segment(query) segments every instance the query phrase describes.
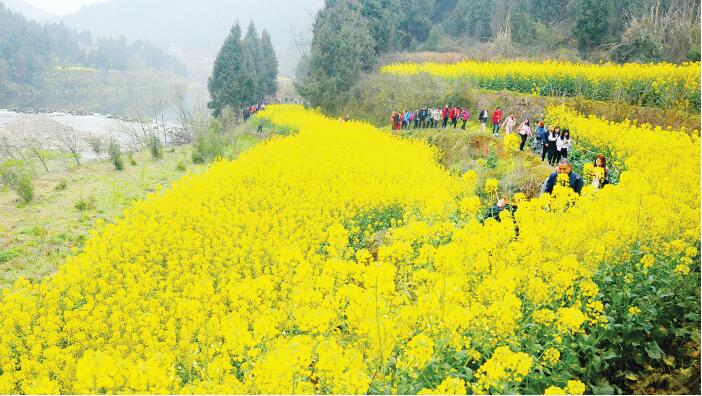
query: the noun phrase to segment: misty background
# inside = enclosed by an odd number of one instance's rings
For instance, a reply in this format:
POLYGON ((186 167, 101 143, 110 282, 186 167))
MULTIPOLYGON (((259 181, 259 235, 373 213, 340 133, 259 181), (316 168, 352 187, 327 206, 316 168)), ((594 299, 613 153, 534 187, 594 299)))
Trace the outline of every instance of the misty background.
POLYGON ((8 10, 21 14, 27 19, 42 23, 61 24, 78 32, 88 31, 95 40, 125 37, 128 42, 147 40, 185 65, 188 73, 184 76, 188 85, 197 88, 205 87, 215 58, 232 25, 238 21, 244 29, 252 21, 259 31, 266 30, 271 36, 274 48, 278 57, 280 76, 285 79, 293 78, 300 55, 299 43, 309 41, 315 15, 324 5, 324 0, 201 0, 196 2, 189 0, 112 0, 85 6, 76 12, 61 16, 51 14, 22 0, 0 0, 8 10))

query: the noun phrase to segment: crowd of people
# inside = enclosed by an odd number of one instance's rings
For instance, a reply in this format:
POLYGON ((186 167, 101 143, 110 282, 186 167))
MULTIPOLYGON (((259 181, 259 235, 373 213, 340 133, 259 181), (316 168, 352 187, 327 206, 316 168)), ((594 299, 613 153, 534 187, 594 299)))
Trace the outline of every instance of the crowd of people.
MULTIPOLYGON (((552 194, 559 181, 559 176, 564 174, 567 178, 567 186, 573 190, 576 194, 581 194, 585 184, 585 179, 574 171, 570 160, 566 158, 561 158, 558 163, 553 173, 547 179, 542 186, 540 194, 552 194)), ((609 183, 609 176, 610 172, 607 163, 606 157, 602 154, 598 154, 592 165, 595 170, 600 169, 600 171, 596 171, 591 182, 592 186, 598 189, 602 188, 609 183)), ((507 197, 502 196, 496 204, 488 209, 483 218, 484 221, 490 218, 500 221, 500 212, 507 211, 514 214, 518 208, 515 204, 511 203, 507 197)))
POLYGON ((243 118, 244 122, 246 122, 256 113, 265 109, 265 107, 269 104, 266 102, 261 102, 243 108, 243 118))
POLYGON ((449 106, 447 105, 442 108, 433 108, 427 107, 417 110, 408 110, 404 112, 397 111, 393 111, 391 115, 392 130, 404 130, 430 128, 435 129, 440 126, 444 129, 451 127, 457 130, 459 122, 461 123, 461 129, 465 130, 467 124, 471 117, 471 113, 469 109, 455 106, 449 106))
MULTIPOLYGON (((518 126, 515 114, 511 113, 505 118, 501 107, 497 107, 495 111, 491 114, 485 109, 480 110, 478 114, 478 120, 480 124, 480 133, 486 133, 488 120, 492 122, 492 130, 493 136, 498 137, 502 129, 507 134, 517 133, 521 139, 520 150, 524 151, 530 138, 533 138, 533 146, 536 151, 541 151, 542 161, 548 160, 549 165, 555 166, 562 158, 568 158, 568 152, 571 146, 570 131, 566 128, 562 129, 557 126, 550 126, 546 128, 543 121, 539 122, 536 131, 532 130, 532 122, 526 117, 518 126)), ((449 128, 458 129, 459 123, 461 129, 465 130, 472 114, 469 108, 463 107, 446 105, 442 107, 426 107, 417 110, 393 111, 391 115, 391 126, 394 131, 421 129, 445 129, 449 128)))
MULTIPOLYGON (((485 109, 479 110, 477 119, 480 125, 480 133, 486 133, 488 121, 492 122, 492 135, 499 138, 501 129, 507 134, 517 133, 521 140, 519 148, 523 152, 532 138, 532 148, 541 155, 542 162, 548 161, 548 164, 555 167, 554 171, 543 184, 541 193, 552 193, 558 182, 559 175, 563 174, 567 176, 569 187, 579 195, 586 183, 582 176, 573 171, 573 166, 568 158, 572 143, 569 129, 554 125, 546 126, 544 121, 537 122, 533 131, 530 118, 525 118, 519 123, 514 113, 510 113, 505 117, 502 107, 498 107, 491 113, 485 109)), ((424 129, 447 129, 452 128, 465 130, 472 114, 467 107, 445 105, 441 107, 425 107, 417 110, 393 111, 391 115, 391 126, 393 131, 424 129)), ((609 172, 606 157, 599 153, 591 166, 597 170, 591 184, 596 188, 600 188, 609 183, 609 172)), ((489 209, 486 218, 492 218, 499 219, 499 213, 505 210, 515 211, 517 207, 509 202, 508 197, 501 197, 495 206, 489 209)))

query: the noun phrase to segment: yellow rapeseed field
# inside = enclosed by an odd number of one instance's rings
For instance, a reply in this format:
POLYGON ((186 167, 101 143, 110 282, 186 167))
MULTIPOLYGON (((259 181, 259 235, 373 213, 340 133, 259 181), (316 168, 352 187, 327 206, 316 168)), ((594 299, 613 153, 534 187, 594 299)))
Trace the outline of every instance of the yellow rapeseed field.
POLYGON ((217 162, 205 175, 187 176, 168 191, 158 191, 125 212, 114 224, 99 224, 81 253, 69 259, 56 275, 36 285, 20 279, 0 300, 0 393, 392 393, 539 392, 580 394, 586 391, 583 381, 560 368, 573 347, 573 338, 609 324, 592 274, 604 263, 616 264, 646 257, 639 271, 659 268, 674 277, 687 277, 700 235, 700 139, 679 131, 664 131, 584 117, 562 107, 549 109, 549 118, 593 146, 611 146, 626 169, 620 184, 597 191, 588 186, 580 199, 560 185, 551 195, 521 203, 515 216, 479 223, 475 174, 451 175, 437 164, 437 152, 424 142, 394 137, 362 122, 341 123, 297 106, 271 106, 260 116, 300 131, 293 136, 272 139, 243 154, 239 160, 217 162), (464 367, 472 367, 470 376, 456 374, 464 367))
POLYGON ((583 96, 590 99, 608 101, 621 101, 636 105, 700 109, 700 63, 696 62, 679 65, 667 63, 649 64, 587 64, 551 61, 540 62, 522 61, 484 62, 467 60, 462 62, 452 64, 440 63, 401 63, 388 65, 381 68, 381 73, 410 76, 424 73, 447 78, 466 78, 479 87, 492 90, 507 90, 547 96, 583 96))

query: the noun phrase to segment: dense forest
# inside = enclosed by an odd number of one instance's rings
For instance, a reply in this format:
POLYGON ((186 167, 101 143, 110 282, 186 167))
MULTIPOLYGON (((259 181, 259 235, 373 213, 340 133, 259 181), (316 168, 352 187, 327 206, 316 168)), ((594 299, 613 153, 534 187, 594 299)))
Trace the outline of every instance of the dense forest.
POLYGON ((237 110, 244 106, 255 104, 276 93, 278 89, 277 77, 278 73, 278 61, 271 40, 271 36, 264 29, 260 38, 253 22, 249 26, 247 32, 243 39, 240 26, 237 22, 232 28, 221 49, 215 61, 213 72, 208 84, 211 100, 209 106, 215 116, 221 115, 223 110, 228 107, 237 110))
POLYGON ((104 70, 144 70, 171 71, 185 74, 186 70, 182 64, 148 41, 139 40, 129 44, 125 38, 105 39, 94 39, 88 31, 79 32, 60 24, 49 23, 43 24, 27 20, 21 15, 7 9, 0 2, 0 88, 7 84, 38 84, 42 72, 58 66, 69 66, 86 67, 104 70))
POLYGON ((327 0, 315 20, 310 51, 303 59, 298 70, 298 89, 312 105, 327 107, 348 91, 363 71, 372 71, 381 55, 399 51, 417 51, 458 52, 470 57, 481 57, 486 47, 506 58, 567 58, 571 60, 629 62, 670 61, 677 62, 700 59, 700 9, 697 0, 560 0, 327 0))

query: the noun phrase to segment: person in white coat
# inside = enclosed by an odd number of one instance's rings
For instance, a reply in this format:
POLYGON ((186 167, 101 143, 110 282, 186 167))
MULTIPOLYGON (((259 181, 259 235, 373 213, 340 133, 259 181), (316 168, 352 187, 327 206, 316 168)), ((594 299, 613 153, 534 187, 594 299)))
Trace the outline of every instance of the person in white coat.
POLYGON ((563 158, 568 158, 568 151, 571 147, 571 143, 570 134, 568 129, 563 129, 561 133, 558 137, 556 143, 556 150, 557 148, 556 157, 556 164, 563 158))

